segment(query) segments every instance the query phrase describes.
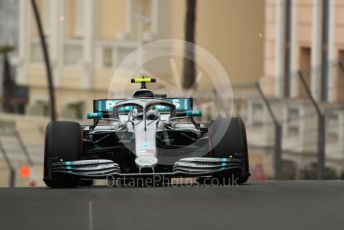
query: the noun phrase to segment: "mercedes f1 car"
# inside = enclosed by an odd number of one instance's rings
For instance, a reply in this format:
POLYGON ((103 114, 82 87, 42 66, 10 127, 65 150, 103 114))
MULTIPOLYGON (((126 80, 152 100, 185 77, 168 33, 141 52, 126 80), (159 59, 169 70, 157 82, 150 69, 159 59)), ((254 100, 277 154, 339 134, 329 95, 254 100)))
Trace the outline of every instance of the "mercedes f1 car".
POLYGON ((134 83, 141 83, 141 88, 134 91, 132 97, 128 99, 100 99, 93 101, 94 111, 87 114, 87 118, 94 120, 92 125, 81 125, 75 122, 65 121, 50 122, 46 128, 44 162, 44 183, 50 187, 75 187, 81 185, 92 185, 92 179, 99 179, 114 178, 124 182, 129 179, 150 178, 154 177, 156 181, 166 181, 166 179, 185 177, 193 177, 203 183, 210 179, 217 179, 221 184, 235 182, 240 184, 246 182, 250 176, 249 171, 248 150, 244 122, 239 118, 219 118, 214 121, 203 123, 196 122, 196 117, 202 116, 202 112, 193 110, 193 98, 169 98, 165 95, 159 95, 146 88, 146 83, 155 82, 154 78, 143 77, 130 80, 134 83))

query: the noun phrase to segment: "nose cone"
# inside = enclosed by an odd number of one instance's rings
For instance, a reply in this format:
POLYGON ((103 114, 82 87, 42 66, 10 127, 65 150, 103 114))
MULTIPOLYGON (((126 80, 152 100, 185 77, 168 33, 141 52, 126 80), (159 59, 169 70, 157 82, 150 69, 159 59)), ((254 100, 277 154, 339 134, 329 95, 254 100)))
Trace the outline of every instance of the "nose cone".
POLYGON ((135 162, 138 167, 138 168, 142 169, 140 168, 155 168, 153 167, 157 164, 158 160, 156 157, 149 155, 142 155, 144 156, 140 156, 135 159, 135 162))

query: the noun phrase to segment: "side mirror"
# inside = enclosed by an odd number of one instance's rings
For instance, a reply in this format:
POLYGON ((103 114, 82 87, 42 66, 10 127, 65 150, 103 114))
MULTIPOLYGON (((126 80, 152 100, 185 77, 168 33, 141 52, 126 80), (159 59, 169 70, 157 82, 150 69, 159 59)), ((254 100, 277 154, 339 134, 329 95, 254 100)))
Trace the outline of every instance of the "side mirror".
POLYGON ((101 112, 91 112, 87 114, 87 119, 99 119, 103 118, 103 113, 101 112))
POLYGON ((191 117, 201 117, 203 115, 202 111, 198 110, 189 110, 185 111, 186 116, 191 117))

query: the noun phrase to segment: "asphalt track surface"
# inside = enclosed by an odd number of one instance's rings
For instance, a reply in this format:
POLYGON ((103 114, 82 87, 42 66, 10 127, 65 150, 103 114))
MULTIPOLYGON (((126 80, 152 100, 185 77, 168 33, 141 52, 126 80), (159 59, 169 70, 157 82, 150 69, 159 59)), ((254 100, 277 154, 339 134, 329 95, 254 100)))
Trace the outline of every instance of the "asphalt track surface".
POLYGON ((114 188, 100 187, 69 189, 28 188, 0 189, 0 230, 26 229, 42 229, 46 230, 65 229, 101 230, 106 229, 195 229, 303 229, 344 229, 344 181, 290 181, 253 183, 237 187, 197 187, 133 188, 114 188))

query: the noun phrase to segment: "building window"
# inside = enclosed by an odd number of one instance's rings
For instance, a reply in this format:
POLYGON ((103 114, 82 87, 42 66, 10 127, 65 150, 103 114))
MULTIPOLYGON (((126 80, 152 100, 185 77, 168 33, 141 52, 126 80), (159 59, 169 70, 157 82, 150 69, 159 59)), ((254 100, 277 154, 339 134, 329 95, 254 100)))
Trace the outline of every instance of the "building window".
MULTIPOLYGON (((299 62, 300 69, 302 72, 308 86, 310 87, 311 71, 311 48, 307 47, 301 47, 300 51, 299 62)), ((305 88, 299 80, 298 89, 298 94, 299 98, 308 98, 305 88)))
POLYGON ((300 129, 299 131, 299 126, 300 110, 297 108, 287 108, 287 126, 286 133, 287 131, 287 136, 295 136, 299 135, 300 129))
POLYGON ((66 104, 66 108, 65 109, 67 117, 75 119, 83 119, 84 112, 85 108, 85 102, 81 101, 77 100, 79 101, 71 102, 66 104))
POLYGON ((291 72, 290 74, 291 64, 291 47, 292 19, 292 4, 291 0, 286 0, 285 3, 285 29, 284 33, 285 37, 284 52, 284 96, 289 98, 290 94, 290 80, 291 72))
POLYGON ((341 103, 343 103, 344 101, 344 94, 342 90, 344 83, 344 50, 339 50, 338 53, 338 58, 341 63, 339 64, 342 66, 338 66, 337 74, 336 78, 337 82, 336 87, 337 101, 341 103))
MULTIPOLYGON (((40 42, 37 40, 31 42, 31 46, 30 61, 33 64, 39 64, 43 62, 43 57, 40 42)), ((46 45, 49 46, 49 44, 46 45)))
POLYGON ((47 100, 41 99, 37 99, 29 108, 29 109, 28 113, 34 115, 45 116, 49 116, 50 114, 50 104, 47 100))
POLYGON ((75 0, 75 30, 74 28, 75 37, 83 37, 84 33, 84 5, 83 1, 85 0, 75 0))
POLYGON ((322 1, 322 31, 321 36, 322 34, 322 38, 321 52, 322 50, 321 59, 322 63, 321 74, 321 84, 320 82, 321 88, 321 100, 323 101, 327 101, 328 97, 327 92, 328 94, 328 49, 329 43, 328 45, 329 39, 329 1, 324 0, 326 1, 322 1))
POLYGON ((111 68, 113 65, 113 48, 109 47, 105 47, 103 50, 103 66, 107 68, 111 68))
POLYGON ((50 4, 51 4, 50 0, 45 0, 43 1, 42 14, 42 21, 44 29, 45 36, 49 36, 50 34, 50 4))
POLYGON ((334 143, 338 143, 339 137, 339 133, 337 132, 341 129, 338 128, 339 124, 339 118, 338 114, 334 113, 329 113, 326 117, 327 126, 326 133, 326 142, 329 143, 333 144, 334 143))
POLYGON ((250 125, 254 127, 260 127, 263 125, 264 117, 266 116, 265 113, 264 105, 261 103, 253 102, 251 105, 250 121, 250 125))
POLYGON ((76 65, 79 63, 80 59, 81 56, 82 58, 82 44, 80 43, 67 43, 69 44, 65 44, 64 53, 64 64, 67 65, 76 65))

